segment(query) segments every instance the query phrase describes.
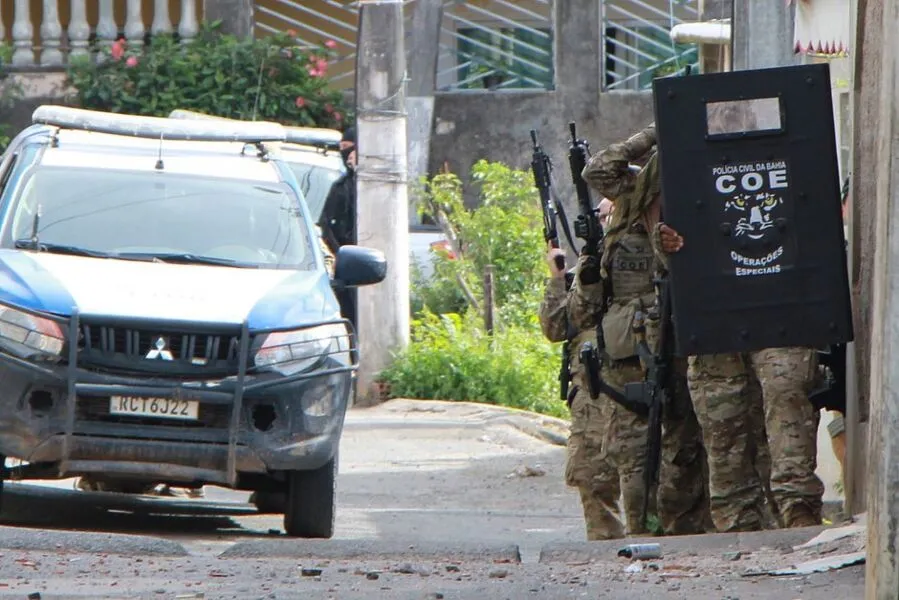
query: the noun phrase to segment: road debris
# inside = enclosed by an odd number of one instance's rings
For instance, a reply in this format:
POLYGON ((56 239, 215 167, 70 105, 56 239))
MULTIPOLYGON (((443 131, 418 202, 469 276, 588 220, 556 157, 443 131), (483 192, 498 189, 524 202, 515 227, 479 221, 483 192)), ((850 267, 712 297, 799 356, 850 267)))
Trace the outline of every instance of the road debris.
POLYGON ((662 558, 661 545, 653 542, 648 544, 631 544, 619 549, 617 555, 625 558, 642 560, 662 558))
POLYGON ((511 473, 506 476, 507 479, 518 477, 522 478, 531 477, 540 477, 546 475, 546 471, 538 465, 534 467, 525 465, 517 468, 511 473))
POLYGON ((392 572, 402 574, 415 574, 419 572, 411 563, 405 563, 393 569, 392 568, 392 572))
POLYGON ((322 569, 318 568, 301 568, 301 575, 304 577, 314 577, 322 575, 322 569))
POLYGON ((812 573, 829 571, 864 563, 866 556, 866 552, 853 552, 855 553, 844 554, 808 561, 797 565, 791 568, 773 570, 768 572, 771 575, 807 575, 812 573))

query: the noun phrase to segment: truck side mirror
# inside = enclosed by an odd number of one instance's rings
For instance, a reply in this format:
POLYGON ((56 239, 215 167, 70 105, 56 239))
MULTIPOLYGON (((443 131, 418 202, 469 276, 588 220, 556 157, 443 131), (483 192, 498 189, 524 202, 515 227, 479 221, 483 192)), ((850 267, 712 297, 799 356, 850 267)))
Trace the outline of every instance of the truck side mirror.
POLYGON ((375 284, 383 281, 387 272, 387 263, 383 253, 377 250, 360 246, 350 245, 345 245, 338 248, 335 264, 335 272, 332 284, 335 288, 343 288, 356 287, 375 284))

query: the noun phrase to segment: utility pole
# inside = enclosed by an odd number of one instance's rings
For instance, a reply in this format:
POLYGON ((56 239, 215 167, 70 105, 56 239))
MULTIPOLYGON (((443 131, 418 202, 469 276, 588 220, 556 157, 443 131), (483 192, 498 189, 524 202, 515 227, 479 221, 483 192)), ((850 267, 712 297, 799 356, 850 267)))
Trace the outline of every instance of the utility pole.
MULTIPOLYGON (((870 99, 870 91, 856 88, 856 97, 865 99, 856 110, 856 132, 860 138, 853 141, 860 153, 856 165, 866 158, 852 178, 874 178, 874 233, 873 306, 871 318, 869 447, 865 600, 895 600, 899 594, 899 503, 896 498, 899 487, 899 400, 896 389, 899 384, 899 368, 896 363, 899 310, 899 252, 897 246, 899 231, 899 183, 896 176, 899 144, 899 107, 894 101, 897 88, 896 70, 899 66, 895 45, 895 29, 899 16, 899 0, 861 0, 856 18, 861 21, 855 29, 857 40, 851 51, 869 53, 874 57, 859 56, 856 61, 862 80, 879 80, 874 103, 870 99), (874 110, 865 111, 872 103, 874 110)), ((859 199, 853 197, 850 202, 857 206, 859 199)))
POLYGON ((734 0, 732 21, 733 41, 733 70, 742 70, 779 67, 800 64, 793 47, 793 31, 794 27, 793 6, 782 1, 772 2, 759 2, 755 0, 734 0))
POLYGON ((360 0, 356 74, 356 100, 358 148, 357 163, 357 216, 358 244, 382 251, 387 259, 387 275, 384 282, 358 289, 358 318, 360 361, 358 376, 357 405, 368 406, 378 403, 379 391, 375 383, 380 372, 389 365, 395 352, 404 349, 409 340, 409 232, 407 178, 407 142, 405 96, 406 92, 403 5, 402 0, 360 0))

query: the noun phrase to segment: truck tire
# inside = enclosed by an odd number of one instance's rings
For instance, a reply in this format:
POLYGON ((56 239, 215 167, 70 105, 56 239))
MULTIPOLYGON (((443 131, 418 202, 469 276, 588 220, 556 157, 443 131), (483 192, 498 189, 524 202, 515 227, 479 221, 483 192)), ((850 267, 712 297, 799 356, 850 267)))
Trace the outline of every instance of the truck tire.
POLYGON ((284 528, 287 536, 305 538, 332 538, 334 529, 337 456, 320 468, 310 471, 292 471, 288 473, 288 491, 284 517, 284 528))

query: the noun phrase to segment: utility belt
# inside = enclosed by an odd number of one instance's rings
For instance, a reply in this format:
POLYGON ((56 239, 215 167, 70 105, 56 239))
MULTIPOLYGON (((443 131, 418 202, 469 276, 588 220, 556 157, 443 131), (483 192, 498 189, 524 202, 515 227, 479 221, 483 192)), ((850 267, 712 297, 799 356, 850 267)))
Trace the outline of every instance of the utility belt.
POLYGON ((624 390, 616 389, 604 381, 602 377, 603 367, 613 371, 619 369, 643 369, 646 365, 644 361, 652 360, 645 336, 647 315, 640 302, 640 308, 635 311, 630 326, 636 343, 633 355, 613 359, 609 354, 605 345, 604 328, 601 323, 597 328, 597 343, 585 342, 578 351, 584 371, 591 399, 597 399, 600 394, 604 394, 631 412, 643 416, 648 416, 649 408, 646 400, 650 395, 643 381, 625 384, 624 390))

